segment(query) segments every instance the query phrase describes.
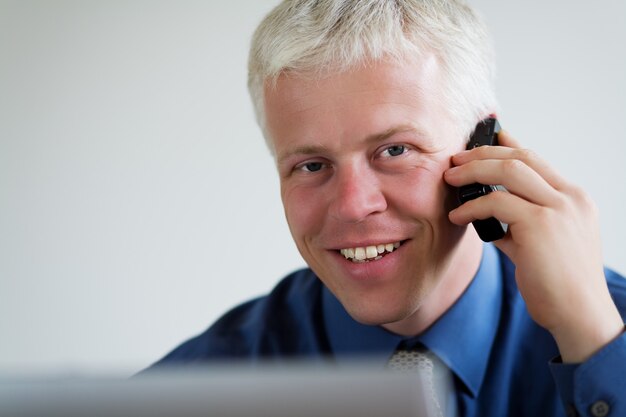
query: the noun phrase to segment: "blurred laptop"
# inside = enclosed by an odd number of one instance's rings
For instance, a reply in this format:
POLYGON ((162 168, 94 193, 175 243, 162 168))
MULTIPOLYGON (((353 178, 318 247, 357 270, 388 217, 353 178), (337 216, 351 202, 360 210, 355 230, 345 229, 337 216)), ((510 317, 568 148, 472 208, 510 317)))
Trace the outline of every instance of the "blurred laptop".
POLYGON ((150 372, 130 379, 86 379, 76 378, 43 381, 25 380, 0 380, 0 416, 23 417, 61 416, 65 417, 86 416, 128 417, 159 416, 256 416, 265 417, 300 416, 385 417, 398 416, 433 417, 439 415, 432 406, 432 387, 420 374, 410 375, 397 374, 356 364, 352 367, 337 368, 302 365, 276 368, 264 367, 256 369, 232 367, 189 367, 150 372))

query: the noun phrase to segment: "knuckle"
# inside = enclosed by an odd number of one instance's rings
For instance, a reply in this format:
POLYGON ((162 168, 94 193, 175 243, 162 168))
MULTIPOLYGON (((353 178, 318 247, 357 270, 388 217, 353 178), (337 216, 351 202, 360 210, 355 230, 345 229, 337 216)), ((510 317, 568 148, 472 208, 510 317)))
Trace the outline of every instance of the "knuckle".
POLYGON ((499 190, 497 190, 490 193, 486 196, 480 198, 484 198, 486 203, 488 202, 491 211, 492 210, 497 207, 501 207, 508 202, 511 196, 508 192, 499 190))
POLYGON ((592 198, 583 188, 579 187, 575 187, 576 193, 575 198, 579 205, 588 213, 593 216, 597 216, 599 211, 598 207, 596 203, 592 198))
POLYGON ((508 159, 503 162, 503 170, 505 174, 511 176, 515 176, 519 174, 525 170, 527 166, 524 162, 518 159, 508 159))
POLYGON ((567 209, 569 203, 569 199, 564 195, 560 193, 556 195, 555 200, 554 206, 557 210, 562 211, 567 209))
POLYGON ((571 185, 571 192, 575 199, 583 201, 589 201, 591 200, 587 193, 582 187, 577 185, 573 185, 572 187, 571 185))
POLYGON ((531 161, 537 159, 537 154, 533 151, 529 149, 517 149, 515 153, 515 157, 520 160, 523 161, 531 161))
POLYGON ((505 202, 509 197, 509 196, 508 192, 499 190, 490 193, 489 196, 496 204, 501 204, 505 202))
POLYGON ((597 204, 585 190, 585 189, 577 185, 568 184, 568 185, 561 196, 559 208, 574 215, 583 215, 586 217, 595 218, 599 218, 599 210, 597 204))
POLYGON ((554 211, 545 207, 536 207, 532 216, 534 222, 538 225, 545 231, 554 221, 554 211))

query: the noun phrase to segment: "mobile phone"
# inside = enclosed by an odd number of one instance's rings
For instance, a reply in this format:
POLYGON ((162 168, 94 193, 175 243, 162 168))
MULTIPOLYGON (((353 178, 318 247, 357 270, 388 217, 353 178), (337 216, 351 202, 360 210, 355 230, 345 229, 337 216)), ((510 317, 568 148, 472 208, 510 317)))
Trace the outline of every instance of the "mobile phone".
MULTIPOLYGON (((476 128, 467 145, 467 150, 486 145, 493 146, 498 145, 498 134, 501 128, 496 118, 487 118, 477 124, 476 128)), ((507 233, 508 227, 506 223, 501 222, 492 216, 491 218, 472 221, 472 223, 482 241, 488 242, 500 239, 507 233)), ((476 183, 459 187, 458 192, 458 199, 460 204, 488 194, 494 191, 507 191, 502 185, 487 185, 476 183)))

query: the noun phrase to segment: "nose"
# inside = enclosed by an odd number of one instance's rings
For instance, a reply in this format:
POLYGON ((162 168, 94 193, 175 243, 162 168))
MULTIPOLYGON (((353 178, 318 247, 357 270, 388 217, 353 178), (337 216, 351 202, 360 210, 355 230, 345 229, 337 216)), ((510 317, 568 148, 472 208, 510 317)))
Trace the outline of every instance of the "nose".
POLYGON ((377 175, 371 168, 362 168, 351 166, 337 171, 334 180, 335 184, 331 191, 331 203, 329 207, 329 215, 342 222, 353 223, 357 223, 362 221, 369 215, 381 212, 387 209, 387 202, 377 175))

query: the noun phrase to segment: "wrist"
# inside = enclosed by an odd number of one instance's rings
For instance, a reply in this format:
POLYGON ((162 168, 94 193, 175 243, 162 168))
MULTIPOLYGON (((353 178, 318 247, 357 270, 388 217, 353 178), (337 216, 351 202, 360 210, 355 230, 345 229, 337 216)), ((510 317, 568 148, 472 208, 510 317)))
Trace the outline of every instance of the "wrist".
POLYGON ((558 328, 550 330, 557 344, 563 363, 581 363, 585 361, 598 351, 621 335, 625 330, 624 322, 621 317, 615 305, 611 302, 609 307, 605 313, 597 315, 595 319, 588 315, 581 320, 571 321, 572 325, 562 326, 558 328))

